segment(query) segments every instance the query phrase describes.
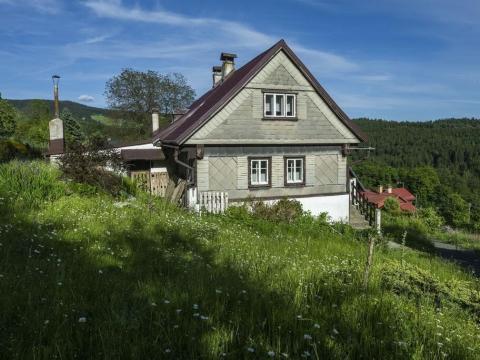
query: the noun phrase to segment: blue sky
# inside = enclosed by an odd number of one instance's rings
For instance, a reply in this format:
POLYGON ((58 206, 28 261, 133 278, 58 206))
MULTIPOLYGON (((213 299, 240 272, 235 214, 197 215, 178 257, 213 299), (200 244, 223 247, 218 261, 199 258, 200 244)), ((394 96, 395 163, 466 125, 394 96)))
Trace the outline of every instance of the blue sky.
POLYGON ((126 67, 142 70, 183 73, 200 96, 211 84, 211 65, 218 65, 220 51, 236 52, 241 65, 283 37, 350 117, 366 116, 400 120, 423 120, 450 117, 480 117, 480 1, 476 0, 251 0, 234 1, 109 0, 0 0, 0 90, 4 98, 51 98, 51 74, 61 74, 61 98, 82 102, 94 106, 106 106, 103 94, 106 81, 126 67))

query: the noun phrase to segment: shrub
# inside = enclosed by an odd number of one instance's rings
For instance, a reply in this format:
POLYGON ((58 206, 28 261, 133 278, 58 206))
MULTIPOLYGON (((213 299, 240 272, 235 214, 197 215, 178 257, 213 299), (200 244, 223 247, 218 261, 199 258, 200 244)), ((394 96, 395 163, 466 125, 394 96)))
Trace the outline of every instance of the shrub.
POLYGON ((437 212, 434 208, 428 207, 430 208, 423 208, 418 211, 419 218, 421 219, 426 226, 428 231, 432 233, 440 229, 440 228, 443 224, 443 219, 437 212))
POLYGON ((124 165, 119 153, 115 149, 109 148, 108 144, 101 139, 94 139, 85 144, 74 142, 60 158, 59 162, 60 168, 66 178, 76 182, 96 187, 114 195, 119 195, 121 192, 130 190, 131 186, 125 186, 125 182, 119 174, 124 170, 124 165))
POLYGON ((14 140, 0 140, 0 162, 7 162, 16 159, 26 159, 39 158, 40 156, 39 151, 32 149, 30 146, 14 140))
POLYGON ((385 200, 384 205, 384 210, 391 214, 401 214, 399 213, 401 212, 400 205, 397 199, 393 197, 389 197, 385 200))
POLYGON ((276 222, 282 222, 291 223, 293 222, 303 215, 303 211, 301 203, 296 200, 291 200, 284 198, 272 204, 269 204, 262 201, 252 201, 250 205, 253 215, 260 218, 276 222))

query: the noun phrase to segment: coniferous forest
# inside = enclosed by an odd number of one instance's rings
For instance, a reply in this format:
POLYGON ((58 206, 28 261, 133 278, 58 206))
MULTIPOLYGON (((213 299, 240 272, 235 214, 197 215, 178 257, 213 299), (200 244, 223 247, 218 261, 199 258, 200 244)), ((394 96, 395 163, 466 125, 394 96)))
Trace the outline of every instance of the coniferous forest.
POLYGON ((371 151, 352 151, 352 166, 367 187, 389 184, 408 187, 417 197, 417 207, 432 207, 438 210, 448 224, 458 227, 470 227, 478 230, 480 226, 480 119, 451 119, 423 122, 400 122, 363 118, 355 120, 368 137, 368 145, 376 149, 371 151))

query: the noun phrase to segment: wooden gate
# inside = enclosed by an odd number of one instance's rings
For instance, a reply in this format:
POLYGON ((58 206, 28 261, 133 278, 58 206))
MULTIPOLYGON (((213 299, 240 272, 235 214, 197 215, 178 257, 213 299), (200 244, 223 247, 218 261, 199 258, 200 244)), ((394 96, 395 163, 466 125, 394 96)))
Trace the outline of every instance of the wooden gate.
POLYGON ((162 197, 165 197, 166 192, 168 184, 169 184, 169 176, 167 172, 152 172, 150 175, 150 180, 151 178, 150 185, 150 190, 152 194, 162 197))
POLYGON ((142 190, 161 197, 165 197, 166 192, 169 181, 169 176, 167 172, 151 172, 148 170, 143 171, 131 171, 131 177, 136 183, 138 187, 142 190))

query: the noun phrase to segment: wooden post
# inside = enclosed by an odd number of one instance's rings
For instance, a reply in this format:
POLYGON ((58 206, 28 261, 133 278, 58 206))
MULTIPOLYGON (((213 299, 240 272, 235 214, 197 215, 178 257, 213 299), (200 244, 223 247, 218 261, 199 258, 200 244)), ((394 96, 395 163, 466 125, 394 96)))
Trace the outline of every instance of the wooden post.
POLYGON ((375 242, 375 236, 371 236, 369 239, 368 250, 368 254, 367 259, 364 276, 364 282, 363 287, 364 285, 364 290, 367 290, 370 270, 373 264, 373 257, 375 242))
POLYGON ((378 234, 381 234, 381 209, 375 208, 375 228, 378 234))

